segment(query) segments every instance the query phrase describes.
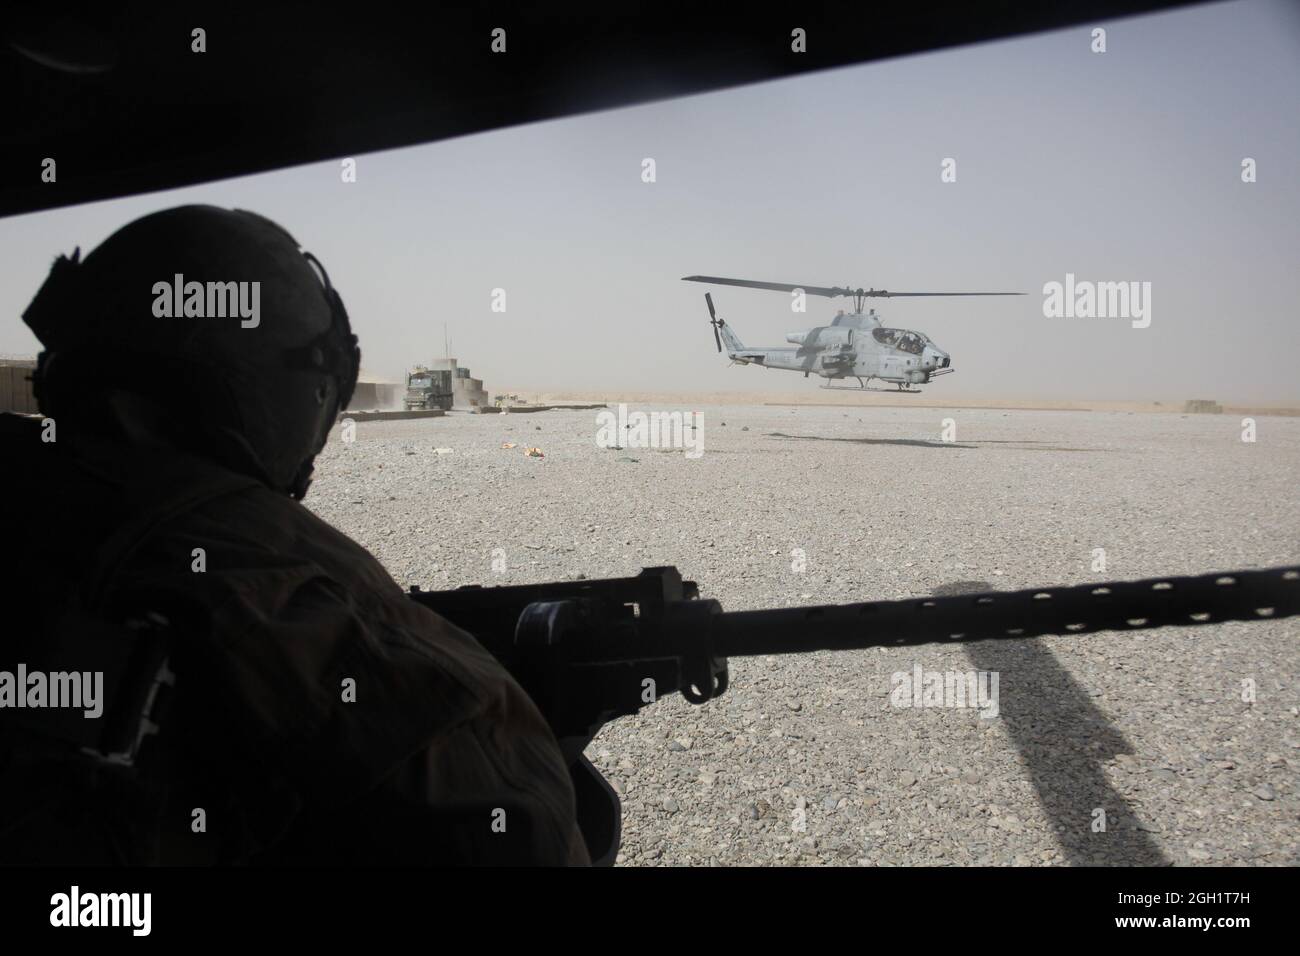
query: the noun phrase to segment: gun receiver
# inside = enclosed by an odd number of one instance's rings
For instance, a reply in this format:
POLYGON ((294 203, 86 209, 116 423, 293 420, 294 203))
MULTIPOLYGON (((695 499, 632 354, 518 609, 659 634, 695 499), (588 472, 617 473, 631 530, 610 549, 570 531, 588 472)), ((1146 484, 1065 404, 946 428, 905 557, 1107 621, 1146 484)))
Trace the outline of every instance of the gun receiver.
POLYGON ((697 584, 683 580, 675 567, 648 567, 635 577, 429 592, 413 587, 411 597, 477 638, 523 686, 547 718, 573 771, 584 833, 591 831, 592 808, 612 799, 615 813, 595 826, 601 836, 588 838, 594 859, 614 858, 619 824, 617 797, 581 753, 603 725, 679 690, 689 702, 701 704, 727 691, 728 658, 931 643, 1030 637, 1282 618, 1300 614, 1300 566, 942 597, 724 613, 717 600, 700 599, 697 584))

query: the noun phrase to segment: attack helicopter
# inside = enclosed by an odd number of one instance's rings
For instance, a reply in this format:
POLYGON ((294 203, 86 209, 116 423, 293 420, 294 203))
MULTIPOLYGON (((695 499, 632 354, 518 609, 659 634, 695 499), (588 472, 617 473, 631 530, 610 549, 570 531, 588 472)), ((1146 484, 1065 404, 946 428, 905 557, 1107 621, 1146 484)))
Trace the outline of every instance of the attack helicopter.
POLYGON ((855 308, 851 314, 841 309, 829 325, 788 333, 785 340, 795 347, 746 347, 729 325, 717 315, 710 292, 705 296, 718 350, 722 353, 724 343, 731 362, 803 372, 805 378, 814 373, 829 381, 856 378, 859 386, 827 384, 819 387, 826 389, 920 393, 915 386, 929 383, 935 376, 952 373, 951 356, 921 332, 885 327, 874 308, 863 314, 867 299, 899 297, 1024 295, 1018 292, 893 292, 871 288, 821 287, 694 275, 682 280, 828 297, 851 297, 855 308), (874 379, 895 385, 894 389, 872 387, 868 383, 874 379))

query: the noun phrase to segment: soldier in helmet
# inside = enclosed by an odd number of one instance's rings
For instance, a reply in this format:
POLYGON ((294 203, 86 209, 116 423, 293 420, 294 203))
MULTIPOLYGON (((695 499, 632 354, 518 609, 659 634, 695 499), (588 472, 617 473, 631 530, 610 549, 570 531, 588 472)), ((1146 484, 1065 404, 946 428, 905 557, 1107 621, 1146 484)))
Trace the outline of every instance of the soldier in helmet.
POLYGON ((586 863, 588 856, 575 820, 574 792, 555 738, 526 693, 474 639, 408 598, 370 554, 301 505, 314 461, 354 386, 361 356, 342 303, 321 265, 282 228, 257 214, 187 205, 152 214, 126 225, 84 259, 61 257, 23 317, 44 345, 33 380, 44 419, 0 415, 0 522, 25 555, 19 574, 5 579, 5 605, 27 611, 3 647, 0 672, 47 661, 51 673, 105 673, 106 723, 47 718, 41 710, 0 710, 0 862, 251 863, 586 863), (144 620, 165 623, 165 664, 136 680, 143 656, 121 638, 144 620), (124 759, 101 742, 111 731, 127 742, 124 759))

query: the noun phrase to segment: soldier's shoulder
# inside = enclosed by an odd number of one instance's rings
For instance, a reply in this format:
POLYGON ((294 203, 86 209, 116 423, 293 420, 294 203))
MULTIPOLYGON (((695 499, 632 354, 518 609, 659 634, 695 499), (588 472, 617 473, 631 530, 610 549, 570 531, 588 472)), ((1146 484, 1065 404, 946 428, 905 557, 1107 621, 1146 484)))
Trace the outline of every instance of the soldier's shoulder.
POLYGON ((201 457, 167 450, 135 448, 85 434, 57 430, 57 423, 37 417, 0 413, 0 453, 8 466, 0 470, 0 517, 42 564, 56 564, 75 553, 78 564, 120 564, 121 574, 150 577, 189 574, 196 560, 205 559, 209 572, 218 574, 240 569, 251 576, 292 570, 389 590, 398 590, 379 563, 361 546, 305 506, 259 481, 201 457))
POLYGON ((215 543, 252 549, 273 563, 281 560, 315 565, 332 577, 374 579, 372 583, 393 583, 378 561, 365 548, 320 515, 312 508, 264 485, 258 484, 244 487, 205 502, 161 531, 173 534, 202 535, 215 543))

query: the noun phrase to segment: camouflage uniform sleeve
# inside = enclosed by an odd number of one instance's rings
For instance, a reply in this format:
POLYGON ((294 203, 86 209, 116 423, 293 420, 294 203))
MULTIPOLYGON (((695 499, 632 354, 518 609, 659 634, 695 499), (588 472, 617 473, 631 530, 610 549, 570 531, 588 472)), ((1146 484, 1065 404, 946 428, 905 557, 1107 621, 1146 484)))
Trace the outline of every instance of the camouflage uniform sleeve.
POLYGON ((423 864, 491 863, 560 864, 589 862, 575 819, 573 788, 557 742, 531 699, 490 654, 469 635, 409 599, 372 556, 296 503, 260 492, 212 502, 155 532, 133 555, 125 577, 184 590, 213 610, 211 634, 190 642, 178 673, 176 697, 188 701, 186 732, 230 786, 226 799, 245 809, 250 859, 423 864), (206 570, 193 574, 189 555, 204 547, 206 570), (281 809, 259 819, 262 806, 281 809))
POLYGON ((360 772, 359 780, 372 776, 394 757, 393 767, 374 787, 337 813, 355 836, 347 852, 359 861, 558 865, 589 862, 576 822, 572 785, 560 749, 540 712, 508 673, 468 635, 403 596, 400 604, 366 621, 381 651, 364 641, 339 670, 362 675, 356 686, 379 698, 366 706, 359 694, 329 723, 342 751, 360 752, 384 740, 391 758, 375 761, 360 772), (399 683, 379 672, 369 679, 373 664, 404 673, 399 683), (415 747, 409 754, 398 754, 404 740, 415 747))

